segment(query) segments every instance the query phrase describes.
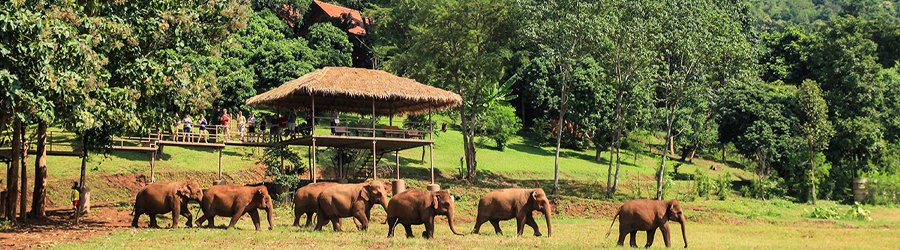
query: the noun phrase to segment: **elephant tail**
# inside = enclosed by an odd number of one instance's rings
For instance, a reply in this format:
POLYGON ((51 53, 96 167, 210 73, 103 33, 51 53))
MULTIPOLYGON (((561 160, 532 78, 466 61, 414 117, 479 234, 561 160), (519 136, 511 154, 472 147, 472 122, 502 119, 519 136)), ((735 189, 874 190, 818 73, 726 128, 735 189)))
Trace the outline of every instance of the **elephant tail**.
POLYGON ((611 229, 615 222, 621 211, 622 207, 619 207, 613 219, 612 220, 611 225, 609 227, 608 231, 606 235, 607 239, 609 237, 611 233, 611 229))

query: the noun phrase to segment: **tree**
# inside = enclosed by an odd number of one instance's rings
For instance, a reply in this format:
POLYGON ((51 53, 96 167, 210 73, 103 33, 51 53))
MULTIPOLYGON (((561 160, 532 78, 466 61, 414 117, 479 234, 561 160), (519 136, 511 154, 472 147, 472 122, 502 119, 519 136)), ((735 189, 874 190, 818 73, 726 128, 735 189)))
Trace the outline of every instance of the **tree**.
POLYGON ((554 164, 554 187, 552 193, 557 193, 559 178, 559 155, 562 137, 562 127, 566 122, 565 117, 568 110, 568 94, 573 78, 573 65, 577 64, 586 55, 593 55, 597 47, 596 39, 600 36, 596 33, 599 5, 593 2, 587 2, 572 0, 544 1, 520 0, 515 3, 521 8, 521 16, 525 21, 522 29, 525 36, 537 44, 543 54, 549 58, 552 65, 559 69, 561 74, 560 85, 560 104, 557 134, 556 153, 554 164))
POLYGON ((816 181, 815 174, 816 170, 815 159, 815 154, 817 150, 826 148, 833 132, 832 126, 828 120, 828 109, 821 90, 816 82, 812 80, 805 80, 797 91, 796 97, 798 101, 799 109, 797 113, 801 124, 801 130, 806 139, 809 152, 811 183, 811 195, 813 204, 816 204, 816 181))
MULTIPOLYGON (((748 15, 740 3, 734 1, 718 2, 702 0, 692 1, 665 1, 658 3, 650 11, 658 23, 652 32, 655 36, 653 48, 661 59, 657 65, 656 84, 657 102, 665 119, 666 141, 665 148, 673 148, 674 137, 672 129, 677 118, 675 113, 684 103, 684 97, 689 94, 695 94, 726 86, 730 82, 726 79, 732 75, 739 75, 739 70, 745 68, 744 61, 750 58, 752 47, 747 36, 748 25, 745 19, 748 15)), ((662 158, 657 176, 657 199, 661 199, 667 154, 663 149, 662 158)))
POLYGON ((650 42, 653 38, 649 32, 655 24, 651 17, 653 9, 648 7, 652 5, 646 1, 612 1, 611 6, 606 8, 603 15, 604 21, 601 27, 604 49, 600 52, 610 79, 606 81, 611 87, 613 93, 611 109, 614 110, 609 139, 611 145, 609 162, 607 186, 607 196, 612 197, 617 190, 621 162, 620 153, 622 142, 622 137, 632 129, 627 127, 628 121, 641 120, 641 116, 648 114, 646 110, 651 98, 651 86, 650 81, 654 76, 653 66, 656 59, 656 52, 652 50, 650 42), (613 175, 613 166, 615 162, 615 174, 613 175), (612 158, 615 151, 615 161, 612 158))
POLYGON ((495 95, 506 77, 504 63, 512 54, 507 48, 513 36, 514 28, 509 10, 510 6, 507 1, 476 0, 472 1, 440 0, 423 0, 399 3, 410 8, 391 8, 388 20, 397 20, 398 16, 407 17, 399 27, 402 31, 391 30, 391 28, 376 25, 374 35, 384 29, 390 30, 385 36, 403 35, 399 38, 383 38, 377 40, 396 43, 380 45, 382 48, 396 46, 395 55, 383 55, 390 58, 384 65, 387 70, 396 74, 408 76, 421 82, 450 90, 461 95, 464 102, 452 110, 460 119, 467 172, 465 178, 476 179, 477 169, 475 141, 475 131, 483 121, 485 114, 495 105, 507 97, 495 95))

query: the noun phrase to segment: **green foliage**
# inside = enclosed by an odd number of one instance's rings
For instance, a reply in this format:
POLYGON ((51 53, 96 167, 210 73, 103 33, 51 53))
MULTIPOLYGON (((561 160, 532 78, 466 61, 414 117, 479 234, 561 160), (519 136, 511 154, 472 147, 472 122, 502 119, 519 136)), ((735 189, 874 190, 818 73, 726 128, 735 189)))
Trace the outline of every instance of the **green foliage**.
POLYGON ((504 151, 511 137, 517 133, 522 126, 521 121, 515 114, 515 109, 507 104, 498 106, 490 110, 488 114, 485 117, 486 120, 484 124, 484 135, 493 140, 496 144, 498 150, 504 151))
POLYGON ((309 40, 310 48, 318 52, 319 64, 315 67, 334 66, 342 66, 347 67, 351 65, 351 55, 353 46, 348 39, 347 32, 326 22, 319 22, 310 27, 310 32, 307 37, 309 40))
POLYGON ((870 174, 866 176, 868 181, 865 185, 867 193, 865 202, 869 204, 880 205, 892 205, 900 204, 900 175, 894 174, 870 174))
POLYGON ((808 209, 804 209, 804 216, 807 217, 816 219, 837 220, 841 219, 840 215, 835 207, 817 206, 811 211, 806 210, 808 209))
POLYGON ((706 175, 699 169, 694 176, 694 189, 693 195, 700 197, 707 198, 707 199, 712 195, 716 195, 721 200, 725 200, 727 199, 731 189, 731 175, 727 174, 714 179, 706 175))
POLYGON ((751 181, 750 185, 746 186, 742 186, 740 190, 741 195, 745 197, 750 197, 760 199, 769 199, 782 197, 785 193, 782 183, 784 182, 781 178, 774 178, 770 178, 755 180, 751 181))
POLYGON ((303 163, 304 159, 295 151, 294 151, 287 146, 281 146, 279 147, 269 147, 264 150, 263 157, 260 159, 260 163, 267 165, 266 174, 268 176, 274 177, 274 184, 286 187, 297 187, 301 181, 297 176, 307 171, 303 163))
POLYGON ((847 212, 847 218, 865 221, 871 221, 872 219, 870 215, 871 215, 871 211, 868 210, 863 207, 863 205, 857 202, 854 202, 854 203, 851 207, 847 212))

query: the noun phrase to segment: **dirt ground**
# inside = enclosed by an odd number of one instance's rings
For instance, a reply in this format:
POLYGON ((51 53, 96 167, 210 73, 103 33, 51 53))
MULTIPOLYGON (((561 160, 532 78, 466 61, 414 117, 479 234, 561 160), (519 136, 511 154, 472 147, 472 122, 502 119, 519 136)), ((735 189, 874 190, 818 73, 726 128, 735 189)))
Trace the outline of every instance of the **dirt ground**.
POLYGON ((82 217, 79 226, 73 225, 73 209, 69 207, 55 207, 47 210, 47 218, 39 219, 29 219, 29 224, 23 228, 15 227, 0 231, 0 249, 48 248, 61 243, 80 241, 91 238, 105 236, 112 232, 130 229, 130 209, 120 210, 111 204, 100 204, 92 206, 90 213, 82 217))

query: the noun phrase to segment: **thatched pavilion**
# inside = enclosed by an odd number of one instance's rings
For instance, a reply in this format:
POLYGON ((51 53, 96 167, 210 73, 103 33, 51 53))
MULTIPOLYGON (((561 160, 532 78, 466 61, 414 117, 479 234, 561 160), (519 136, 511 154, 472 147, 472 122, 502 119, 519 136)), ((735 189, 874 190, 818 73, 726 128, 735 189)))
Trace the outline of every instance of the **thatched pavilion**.
MULTIPOLYGON (((292 145, 302 145, 314 147, 321 147, 371 149, 373 153, 372 176, 377 179, 377 160, 375 156, 378 152, 395 152, 406 149, 427 146, 433 151, 433 141, 431 119, 431 112, 453 107, 461 103, 462 99, 458 94, 419 83, 412 79, 397 76, 379 70, 339 67, 326 67, 285 83, 279 87, 249 99, 245 104, 290 111, 305 110, 311 112, 312 120, 310 134, 286 140, 281 143, 292 145), (429 131, 403 130, 392 126, 377 128, 375 117, 408 114, 424 114, 429 113, 429 131), (351 113, 373 116, 371 127, 319 126, 315 121, 332 117, 316 117, 316 111, 351 113), (335 134, 316 134, 316 128, 328 128, 337 130, 335 134)), ((316 170, 315 150, 313 150, 312 179, 316 179, 316 170)), ((433 152, 431 155, 431 180, 434 185, 433 152)))

